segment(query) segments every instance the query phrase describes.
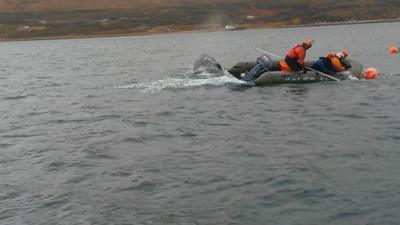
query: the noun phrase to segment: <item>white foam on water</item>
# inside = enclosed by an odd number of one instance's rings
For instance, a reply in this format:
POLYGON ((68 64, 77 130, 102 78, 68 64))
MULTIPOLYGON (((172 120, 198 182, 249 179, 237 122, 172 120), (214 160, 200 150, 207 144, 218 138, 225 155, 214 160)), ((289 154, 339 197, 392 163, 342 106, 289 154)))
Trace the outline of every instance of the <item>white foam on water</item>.
POLYGON ((203 67, 200 68, 193 73, 190 74, 189 77, 192 77, 196 79, 214 78, 217 77, 216 74, 211 73, 206 71, 205 70, 203 67))
POLYGON ((216 77, 208 74, 201 74, 200 79, 194 78, 168 78, 151 82, 146 82, 127 85, 119 86, 116 88, 127 89, 132 88, 137 89, 145 93, 154 93, 159 92, 163 90, 170 89, 182 89, 194 87, 198 87, 210 85, 215 86, 223 86, 227 84, 252 85, 245 82, 237 79, 230 75, 225 72, 225 75, 216 77))
POLYGON ((351 73, 348 77, 349 80, 361 80, 355 76, 352 74, 351 73))

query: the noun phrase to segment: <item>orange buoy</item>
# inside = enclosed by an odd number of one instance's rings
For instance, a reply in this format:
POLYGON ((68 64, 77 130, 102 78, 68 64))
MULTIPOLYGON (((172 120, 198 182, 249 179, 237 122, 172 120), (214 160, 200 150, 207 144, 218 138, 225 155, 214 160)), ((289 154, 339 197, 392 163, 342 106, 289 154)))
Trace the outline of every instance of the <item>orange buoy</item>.
POLYGON ((390 47, 388 50, 389 53, 392 54, 397 54, 398 52, 398 48, 396 47, 390 47))
POLYGON ((376 68, 370 67, 371 68, 367 68, 364 72, 364 78, 368 80, 372 79, 376 79, 378 75, 378 70, 376 68))

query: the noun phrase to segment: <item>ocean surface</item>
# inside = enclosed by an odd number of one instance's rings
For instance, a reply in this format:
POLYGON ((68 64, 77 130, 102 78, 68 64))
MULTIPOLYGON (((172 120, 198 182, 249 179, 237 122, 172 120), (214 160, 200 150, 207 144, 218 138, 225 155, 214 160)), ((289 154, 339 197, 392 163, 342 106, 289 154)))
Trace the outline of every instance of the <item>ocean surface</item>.
POLYGON ((400 23, 379 23, 373 24, 179 34, 147 36, 13 42, 0 43, 0 225, 7 225, 192 225, 258 225, 271 224, 294 225, 389 225, 400 223, 400 55, 388 55, 387 47, 400 45, 400 23), (256 59, 260 54, 254 48, 261 48, 282 56, 294 44, 310 38, 316 41, 307 58, 314 59, 331 51, 346 49, 352 58, 362 62, 365 67, 375 67, 381 72, 377 80, 332 82, 308 84, 288 84, 257 87, 246 84, 229 75, 193 74, 193 62, 203 53, 211 55, 227 69, 239 61, 256 59))

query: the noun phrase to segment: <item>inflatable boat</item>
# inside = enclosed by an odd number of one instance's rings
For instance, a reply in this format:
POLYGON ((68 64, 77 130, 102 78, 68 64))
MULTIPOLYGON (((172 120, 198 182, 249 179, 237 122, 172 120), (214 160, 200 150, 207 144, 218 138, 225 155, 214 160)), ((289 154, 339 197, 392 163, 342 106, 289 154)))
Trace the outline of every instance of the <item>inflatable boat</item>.
MULTIPOLYGON (((315 71, 309 71, 301 74, 297 72, 273 71, 269 71, 260 75, 254 82, 257 85, 279 84, 284 83, 309 83, 329 81, 335 81, 327 76, 315 71)), ((362 73, 363 67, 361 63, 355 60, 348 60, 348 62, 351 66, 351 68, 343 72, 329 75, 339 80, 345 80, 353 78, 358 79, 362 79, 362 73)), ((251 70, 256 64, 256 62, 239 62, 227 71, 237 79, 241 79, 242 75, 246 72, 251 70)), ((310 61, 305 63, 306 67, 311 67, 316 61, 310 61)))

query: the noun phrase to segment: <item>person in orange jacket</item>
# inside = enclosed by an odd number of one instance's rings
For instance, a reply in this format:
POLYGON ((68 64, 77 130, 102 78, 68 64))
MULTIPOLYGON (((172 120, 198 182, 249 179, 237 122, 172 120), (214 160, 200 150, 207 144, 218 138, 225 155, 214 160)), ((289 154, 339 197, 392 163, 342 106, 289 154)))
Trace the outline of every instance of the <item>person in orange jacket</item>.
POLYGON ((312 67, 312 68, 327 74, 335 74, 339 72, 342 72, 347 69, 351 67, 351 65, 348 65, 345 61, 346 57, 347 59, 348 53, 344 50, 342 50, 333 55, 330 51, 326 57, 320 57, 312 67))
POLYGON ((310 48, 312 47, 313 41, 314 40, 307 40, 300 44, 299 44, 290 49, 285 58, 285 59, 280 61, 280 66, 282 71, 299 71, 306 72, 304 62, 306 55, 306 51, 310 48))

